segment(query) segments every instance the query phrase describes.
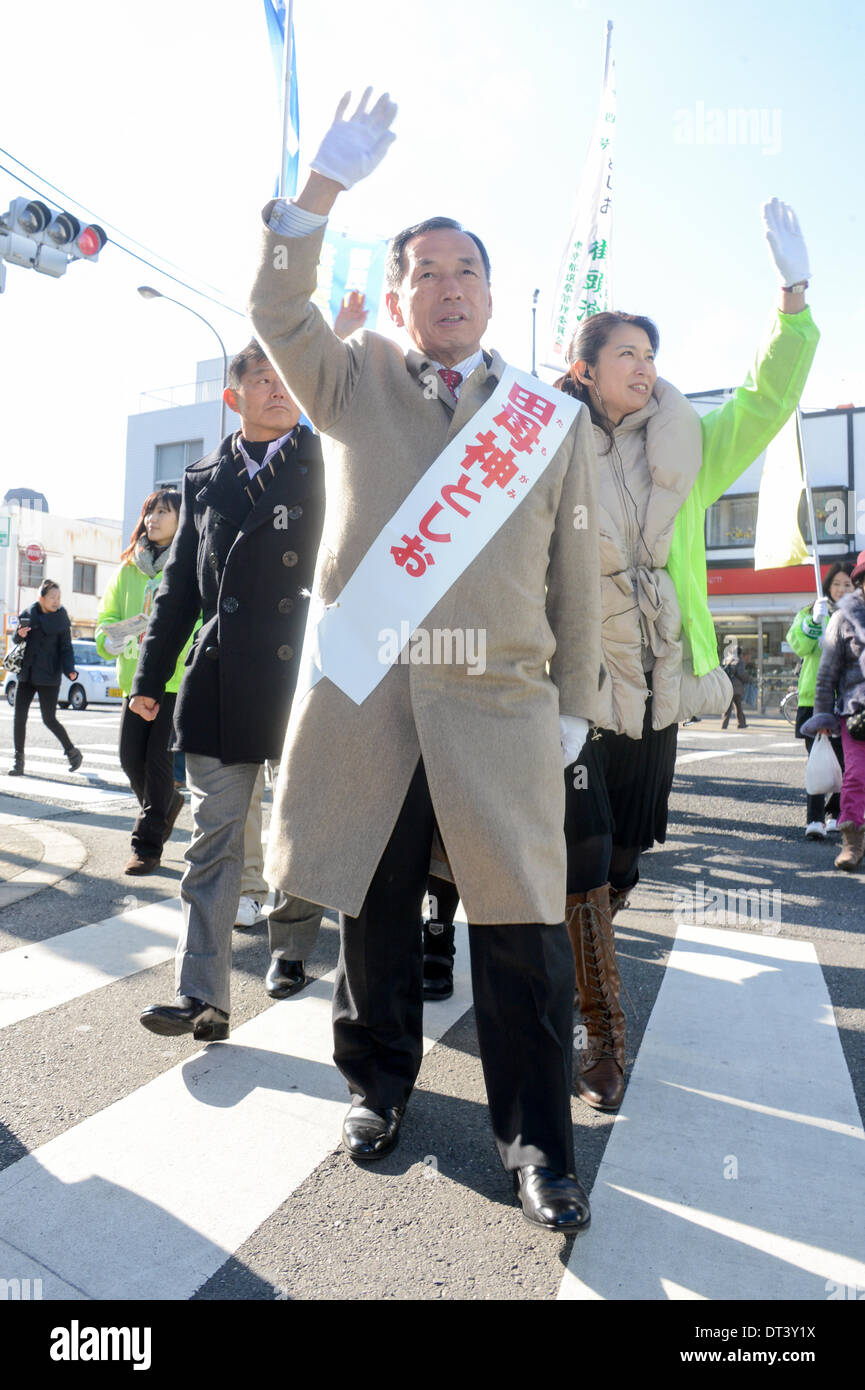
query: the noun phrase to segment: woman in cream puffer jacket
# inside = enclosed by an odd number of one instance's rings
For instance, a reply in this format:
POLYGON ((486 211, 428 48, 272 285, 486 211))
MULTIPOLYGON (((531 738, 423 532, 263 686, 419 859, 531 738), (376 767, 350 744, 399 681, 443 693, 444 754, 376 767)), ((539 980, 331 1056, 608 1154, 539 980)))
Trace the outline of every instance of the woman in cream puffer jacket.
POLYGON ((611 920, 637 881, 640 852, 665 839, 678 722, 695 714, 722 713, 731 702, 731 684, 718 664, 717 645, 706 596, 705 512, 767 446, 797 405, 819 336, 803 299, 808 277, 807 253, 793 211, 775 200, 763 209, 767 238, 782 284, 781 309, 751 377, 724 405, 701 419, 686 397, 657 376, 658 331, 650 319, 606 312, 587 319, 571 344, 569 372, 556 385, 585 402, 592 416, 598 457, 603 660, 608 676, 600 691, 603 706, 598 725, 566 774, 566 836, 568 843, 568 923, 577 963, 578 998, 586 1030, 580 1068, 579 1095, 596 1109, 617 1110, 624 1091, 625 1034, 611 920))

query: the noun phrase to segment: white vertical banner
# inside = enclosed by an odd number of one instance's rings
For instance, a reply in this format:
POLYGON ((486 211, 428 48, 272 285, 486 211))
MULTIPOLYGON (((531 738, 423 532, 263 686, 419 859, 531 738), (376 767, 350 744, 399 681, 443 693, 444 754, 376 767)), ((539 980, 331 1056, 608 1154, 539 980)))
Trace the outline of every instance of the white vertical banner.
POLYGON ((612 22, 607 21, 604 77, 600 107, 578 188, 575 217, 560 268, 553 304, 549 353, 546 365, 562 368, 570 342, 578 326, 587 318, 610 307, 610 264, 614 141, 616 114, 615 70, 612 52, 612 22))

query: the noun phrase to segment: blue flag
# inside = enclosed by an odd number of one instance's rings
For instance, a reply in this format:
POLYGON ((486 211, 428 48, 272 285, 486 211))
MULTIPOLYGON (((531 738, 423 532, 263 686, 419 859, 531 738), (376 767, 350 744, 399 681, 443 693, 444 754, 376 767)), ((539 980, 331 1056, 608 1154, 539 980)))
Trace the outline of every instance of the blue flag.
MULTIPOLYGON (((285 197, 290 198, 296 194, 299 174, 299 112, 296 61, 296 49, 294 32, 292 27, 291 90, 290 119, 287 146, 284 152, 285 163, 285 197)), ((278 89, 281 104, 284 98, 282 91, 283 59, 285 40, 286 8, 283 0, 264 0, 265 15, 278 89)), ((278 181, 274 192, 278 192, 278 181)))

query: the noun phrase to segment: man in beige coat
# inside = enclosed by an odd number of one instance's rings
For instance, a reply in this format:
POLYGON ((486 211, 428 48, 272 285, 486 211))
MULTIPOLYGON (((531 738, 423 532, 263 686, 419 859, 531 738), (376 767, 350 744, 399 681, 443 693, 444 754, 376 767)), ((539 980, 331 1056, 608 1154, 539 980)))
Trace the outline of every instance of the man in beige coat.
POLYGON ((588 1201, 574 1176, 570 1110, 574 968, 564 924, 565 862, 561 727, 573 759, 597 710, 600 664, 600 601, 594 453, 587 413, 581 410, 507 520, 466 564, 423 621, 428 631, 484 635, 486 669, 423 656, 385 658, 383 679, 358 702, 315 664, 315 620, 335 611, 368 551, 423 476, 490 398, 506 367, 500 357, 479 347, 491 310, 488 258, 481 242, 447 219, 433 219, 393 238, 388 263, 388 311, 412 342, 411 352, 368 331, 340 343, 311 302, 326 217, 337 196, 383 158, 395 109, 384 97, 367 113, 365 97, 347 122, 345 98, 296 203, 271 203, 250 313, 258 339, 323 437, 327 506, 307 641, 308 693, 300 685, 292 709, 277 792, 267 876, 291 893, 340 910, 342 946, 334 1002, 335 1060, 348 1081, 353 1101, 342 1130, 345 1147, 356 1159, 375 1159, 392 1148, 422 1057, 422 973, 420 911, 437 826, 469 919, 477 1026, 495 1138, 528 1220, 556 1231, 575 1231, 589 1223, 588 1201))

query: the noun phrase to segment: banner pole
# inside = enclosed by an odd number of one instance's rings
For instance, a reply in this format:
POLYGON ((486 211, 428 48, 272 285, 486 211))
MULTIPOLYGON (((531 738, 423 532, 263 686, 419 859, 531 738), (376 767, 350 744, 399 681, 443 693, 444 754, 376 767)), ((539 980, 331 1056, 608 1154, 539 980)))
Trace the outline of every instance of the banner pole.
POLYGON ((823 593, 817 536, 816 519, 812 494, 807 472, 805 457, 801 410, 797 403, 795 418, 796 422, 796 439, 801 473, 807 501, 807 505, 812 541, 812 555, 815 574, 815 583, 817 598, 822 597, 823 593))
POLYGON ((293 35, 293 16, 294 0, 288 0, 288 5, 286 10, 283 55, 283 112, 281 152, 278 185, 278 196, 283 199, 286 189, 286 154, 291 117, 291 86, 293 35))

